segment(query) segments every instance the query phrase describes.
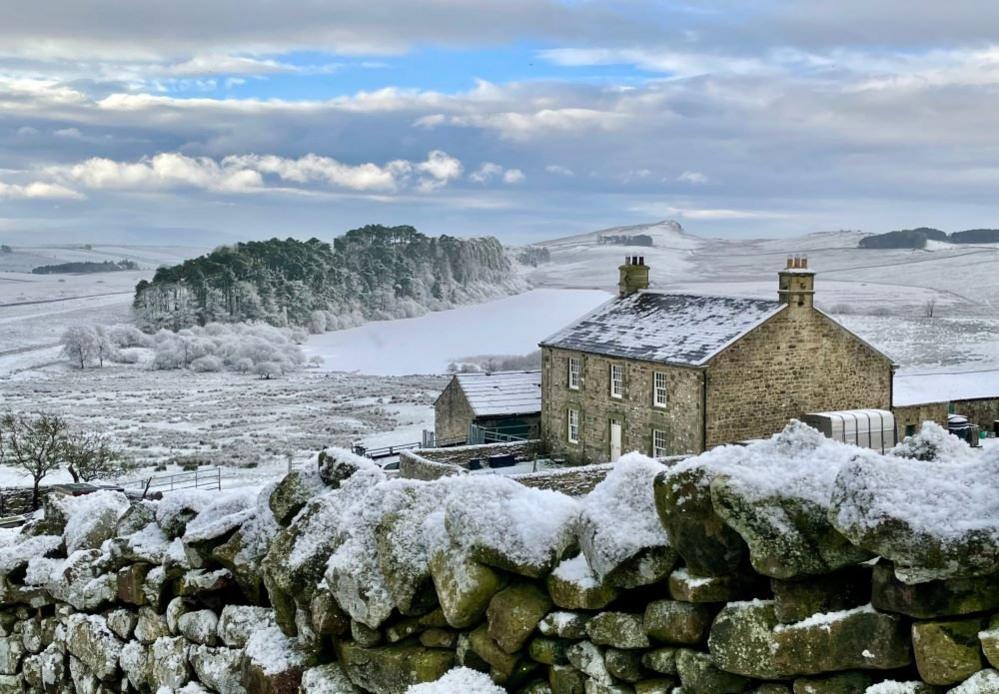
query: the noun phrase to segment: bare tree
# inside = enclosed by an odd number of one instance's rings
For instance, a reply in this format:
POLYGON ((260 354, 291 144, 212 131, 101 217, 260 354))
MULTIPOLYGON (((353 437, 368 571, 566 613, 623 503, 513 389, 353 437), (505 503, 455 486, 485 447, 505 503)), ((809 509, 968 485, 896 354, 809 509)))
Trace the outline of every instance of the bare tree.
POLYGON ((936 303, 936 297, 932 297, 927 299, 923 306, 924 312, 925 317, 932 318, 934 315, 936 303))
POLYGON ((93 328, 94 338, 94 349, 100 367, 103 368, 105 359, 110 359, 114 350, 114 345, 110 338, 106 329, 102 326, 97 326, 93 328))
POLYGON ((34 418, 26 415, 7 412, 0 419, 0 463, 22 468, 33 477, 33 505, 36 509, 39 504, 39 487, 41 482, 48 473, 58 468, 63 460, 68 427, 65 421, 57 415, 42 414, 34 418))
POLYGON ((91 328, 84 326, 72 326, 64 332, 62 338, 63 352, 74 364, 78 364, 80 369, 84 369, 87 363, 92 362, 98 350, 98 341, 95 331, 91 328))
POLYGON ((114 477, 123 471, 123 463, 121 453, 111 442, 109 438, 100 434, 89 433, 68 438, 64 441, 63 454, 67 469, 75 482, 88 482, 101 478, 114 477))

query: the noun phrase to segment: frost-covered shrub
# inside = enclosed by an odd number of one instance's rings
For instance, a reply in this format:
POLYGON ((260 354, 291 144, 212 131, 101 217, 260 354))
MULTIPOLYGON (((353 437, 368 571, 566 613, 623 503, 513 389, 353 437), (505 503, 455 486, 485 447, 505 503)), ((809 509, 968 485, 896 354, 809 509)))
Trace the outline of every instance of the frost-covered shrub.
POLYGON ((178 341, 172 341, 168 342, 164 341, 157 344, 151 366, 155 370, 169 370, 182 368, 184 365, 183 352, 178 341))
POLYGON ((151 337, 134 326, 125 324, 116 324, 107 331, 108 338, 112 344, 119 349, 135 347, 150 347, 152 343, 151 337))
POLYGON ((326 331, 327 327, 327 315, 325 311, 315 310, 310 315, 308 328, 310 333, 315 334, 320 334, 326 331))
POLYGON ((119 349, 112 353, 111 357, 111 361, 123 364, 138 364, 141 358, 140 353, 137 349, 119 349))
POLYGON ((218 372, 223 370, 223 364, 221 359, 212 355, 207 355, 198 358, 192 361, 190 366, 191 370, 198 372, 218 372))

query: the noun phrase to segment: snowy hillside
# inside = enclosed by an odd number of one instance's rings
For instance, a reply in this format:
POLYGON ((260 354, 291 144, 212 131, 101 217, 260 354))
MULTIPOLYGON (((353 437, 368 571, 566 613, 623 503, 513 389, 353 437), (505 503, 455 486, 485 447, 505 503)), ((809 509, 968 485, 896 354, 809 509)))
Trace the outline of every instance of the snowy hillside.
POLYGON ((125 260, 132 260, 142 269, 153 270, 162 265, 174 264, 205 252, 209 247, 193 246, 100 245, 18 245, 10 246, 12 252, 0 252, 0 271, 25 273, 38 266, 72 262, 97 262, 125 260))
POLYGON ((994 312, 999 303, 999 249, 993 245, 934 243, 923 249, 862 249, 857 242, 867 234, 857 231, 819 232, 791 238, 742 240, 698 238, 673 220, 606 229, 538 244, 549 251, 551 260, 525 272, 535 286, 616 290, 618 267, 627 255, 642 255, 651 267, 651 285, 654 289, 755 298, 776 297, 776 274, 790 254, 808 254, 810 267, 817 272, 816 304, 892 355, 903 368, 994 368, 999 362, 999 321, 994 312), (652 246, 607 244, 606 238, 651 236, 652 246))

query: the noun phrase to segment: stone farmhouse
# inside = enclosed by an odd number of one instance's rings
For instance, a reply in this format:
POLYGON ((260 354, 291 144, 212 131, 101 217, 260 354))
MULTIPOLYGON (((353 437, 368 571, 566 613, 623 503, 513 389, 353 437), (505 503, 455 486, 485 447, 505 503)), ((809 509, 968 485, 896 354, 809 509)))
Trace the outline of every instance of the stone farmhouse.
POLYGON ((629 257, 620 268, 619 295, 542 342, 541 436, 551 455, 575 463, 614 461, 623 452, 638 450, 657 457, 701 452, 714 446, 768 436, 808 413, 864 409, 891 410, 894 361, 814 306, 815 276, 802 257, 790 258, 778 276, 777 299, 767 300, 665 293, 649 290, 649 268, 641 257, 629 257))

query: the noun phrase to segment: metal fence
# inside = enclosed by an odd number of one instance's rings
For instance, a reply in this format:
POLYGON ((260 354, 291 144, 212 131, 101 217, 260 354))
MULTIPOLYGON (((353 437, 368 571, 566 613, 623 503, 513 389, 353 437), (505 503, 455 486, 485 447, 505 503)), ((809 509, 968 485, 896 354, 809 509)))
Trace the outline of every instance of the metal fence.
POLYGON ((127 488, 136 488, 147 494, 153 492, 169 492, 186 489, 212 489, 221 490, 222 468, 217 466, 208 471, 203 471, 196 469, 192 471, 155 476, 130 482, 122 485, 127 488))

